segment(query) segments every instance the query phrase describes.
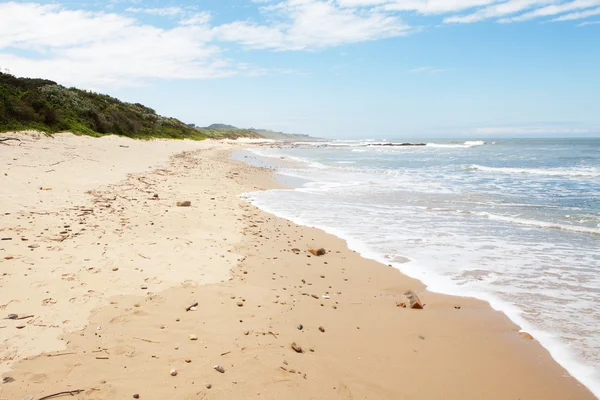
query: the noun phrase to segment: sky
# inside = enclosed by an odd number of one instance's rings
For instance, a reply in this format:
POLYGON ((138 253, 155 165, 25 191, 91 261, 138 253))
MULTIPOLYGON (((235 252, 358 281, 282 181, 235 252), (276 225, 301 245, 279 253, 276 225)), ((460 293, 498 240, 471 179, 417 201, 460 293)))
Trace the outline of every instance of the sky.
POLYGON ((125 101, 142 103, 165 115, 202 126, 219 123, 336 138, 445 137, 600 136, 600 0, 202 0, 192 1, 158 0, 0 1, 0 69, 18 76, 50 78, 62 84, 109 94, 125 101))

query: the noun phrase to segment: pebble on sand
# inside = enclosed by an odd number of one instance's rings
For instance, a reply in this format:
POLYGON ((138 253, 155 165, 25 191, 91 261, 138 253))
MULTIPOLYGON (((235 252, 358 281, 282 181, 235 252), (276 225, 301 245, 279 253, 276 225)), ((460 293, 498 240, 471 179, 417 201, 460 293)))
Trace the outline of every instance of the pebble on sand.
POLYGON ((178 371, 175 369, 171 369, 170 374, 172 376, 176 376, 178 375, 178 371))
POLYGON ((224 373, 225 371, 225 370, 222 366, 216 365, 212 368, 221 373, 224 373))
POLYGON ((534 339, 532 335, 526 332, 519 332, 519 336, 520 336, 524 338, 529 340, 533 340, 534 339))
POLYGON ((303 349, 296 343, 294 341, 291 345, 291 347, 295 352, 299 353, 303 353, 303 349))
POLYGON ((317 249, 310 249, 307 251, 316 256, 322 256, 326 254, 326 250, 324 248, 321 248, 317 249))

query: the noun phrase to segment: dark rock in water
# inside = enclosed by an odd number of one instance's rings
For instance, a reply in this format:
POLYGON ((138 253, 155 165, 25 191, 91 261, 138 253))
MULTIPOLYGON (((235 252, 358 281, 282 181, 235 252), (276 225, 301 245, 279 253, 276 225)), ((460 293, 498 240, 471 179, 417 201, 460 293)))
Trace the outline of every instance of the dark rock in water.
POLYGON ((376 144, 378 143, 374 144, 370 144, 369 146, 426 146, 426 143, 384 143, 376 144))

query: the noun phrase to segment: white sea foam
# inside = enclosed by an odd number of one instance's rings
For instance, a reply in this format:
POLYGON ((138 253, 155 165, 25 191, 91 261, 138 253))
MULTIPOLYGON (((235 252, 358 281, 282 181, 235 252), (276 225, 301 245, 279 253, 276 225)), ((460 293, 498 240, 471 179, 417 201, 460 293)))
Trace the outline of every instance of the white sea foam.
POLYGON ((600 169, 593 167, 586 168, 582 167, 578 168, 550 168, 546 169, 542 168, 525 168, 503 167, 491 167, 474 164, 469 167, 469 168, 476 171, 512 174, 527 174, 564 177, 600 177, 600 169))
POLYGON ((478 146, 482 146, 485 145, 485 141, 466 141, 465 143, 459 144, 436 143, 427 143, 426 145, 427 147, 446 148, 470 148, 478 146))
POLYGON ((524 225, 541 228, 565 230, 566 231, 596 235, 600 235, 600 229, 591 227, 561 224, 560 223, 548 222, 537 220, 526 219, 517 217, 497 215, 486 212, 479 212, 478 215, 494 220, 524 225))

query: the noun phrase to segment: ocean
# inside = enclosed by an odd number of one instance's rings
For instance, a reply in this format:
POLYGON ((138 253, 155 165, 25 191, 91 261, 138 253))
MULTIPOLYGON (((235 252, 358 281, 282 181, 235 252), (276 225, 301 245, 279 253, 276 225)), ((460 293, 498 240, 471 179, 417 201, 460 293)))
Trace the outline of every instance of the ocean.
POLYGON ((290 189, 247 193, 242 197, 264 210, 302 225, 318 227, 346 240, 350 248, 369 258, 394 266, 404 273, 425 283, 431 291, 483 299, 506 314, 525 331, 530 333, 575 377, 600 397, 600 139, 498 139, 483 141, 429 140, 426 146, 380 146, 385 143, 402 142, 363 140, 299 143, 283 148, 258 148, 235 155, 244 161, 266 163, 276 168, 278 174, 294 184, 290 189))

